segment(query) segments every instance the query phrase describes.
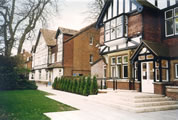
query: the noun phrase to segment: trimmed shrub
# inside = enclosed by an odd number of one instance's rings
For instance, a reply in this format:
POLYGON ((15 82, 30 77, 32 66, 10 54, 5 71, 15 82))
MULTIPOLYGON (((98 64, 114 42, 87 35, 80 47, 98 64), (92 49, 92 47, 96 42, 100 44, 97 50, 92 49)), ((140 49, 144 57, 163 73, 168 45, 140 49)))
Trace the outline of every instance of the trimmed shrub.
POLYGON ((98 94, 98 86, 97 81, 95 75, 93 78, 93 94, 98 94))
POLYGON ((56 77, 52 85, 52 88, 55 89, 57 88, 57 82, 58 78, 56 77))

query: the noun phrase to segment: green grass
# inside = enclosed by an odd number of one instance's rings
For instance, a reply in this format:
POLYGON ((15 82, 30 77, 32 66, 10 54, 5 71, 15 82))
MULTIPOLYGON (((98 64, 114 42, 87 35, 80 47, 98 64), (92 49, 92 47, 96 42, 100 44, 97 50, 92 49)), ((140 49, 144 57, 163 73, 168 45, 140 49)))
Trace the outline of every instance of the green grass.
POLYGON ((17 90, 13 91, 0 91, 0 120, 51 120, 42 113, 52 112, 67 111, 76 110, 76 109, 71 107, 55 101, 44 96, 49 94, 46 93, 41 91, 35 90, 26 90, 22 91, 17 90))

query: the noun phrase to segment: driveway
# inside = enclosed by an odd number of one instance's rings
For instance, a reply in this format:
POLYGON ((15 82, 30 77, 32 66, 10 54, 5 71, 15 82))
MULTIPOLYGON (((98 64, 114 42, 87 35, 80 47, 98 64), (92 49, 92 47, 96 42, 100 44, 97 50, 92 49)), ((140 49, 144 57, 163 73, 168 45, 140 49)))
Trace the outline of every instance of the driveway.
POLYGON ((92 97, 87 97, 79 95, 61 91, 55 90, 54 91, 51 87, 39 86, 39 90, 54 94, 54 95, 47 96, 50 98, 60 102, 71 106, 76 108, 80 110, 72 111, 61 112, 45 113, 45 115, 46 115, 53 120, 164 120, 178 120, 178 110, 173 110, 156 112, 140 113, 136 113, 120 110, 119 108, 103 104, 99 102, 96 102, 92 100, 92 97))

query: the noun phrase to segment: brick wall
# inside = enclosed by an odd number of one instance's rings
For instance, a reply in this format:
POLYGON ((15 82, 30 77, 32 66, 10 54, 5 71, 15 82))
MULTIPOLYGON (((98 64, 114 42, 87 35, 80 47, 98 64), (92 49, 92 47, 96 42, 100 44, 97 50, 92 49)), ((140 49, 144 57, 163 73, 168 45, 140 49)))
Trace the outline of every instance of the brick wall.
POLYGON ((143 30, 144 34, 143 39, 146 40, 152 41, 155 42, 161 42, 161 18, 160 14, 156 11, 152 11, 152 10, 145 9, 143 12, 143 27, 144 25, 143 30))
MULTIPOLYGON (((125 81, 127 82, 121 81, 117 81, 117 89, 129 90, 129 82, 125 81)), ((106 84, 107 88, 113 88, 113 81, 107 81, 106 84)))
POLYGON ((128 37, 131 37, 138 34, 138 33, 142 33, 142 26, 143 28, 142 19, 142 14, 136 14, 138 15, 129 16, 128 19, 128 37))
POLYGON ((101 60, 92 66, 91 67, 91 74, 92 76, 96 76, 98 78, 103 78, 104 76, 104 72, 103 68, 105 64, 103 60, 101 60))

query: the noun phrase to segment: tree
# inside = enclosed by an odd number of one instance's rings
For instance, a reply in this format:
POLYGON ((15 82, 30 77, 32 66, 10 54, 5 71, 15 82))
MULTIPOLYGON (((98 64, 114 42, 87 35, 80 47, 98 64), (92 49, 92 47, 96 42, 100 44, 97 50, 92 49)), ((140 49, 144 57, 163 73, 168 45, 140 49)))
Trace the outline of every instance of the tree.
MULTIPOLYGON (((4 21, 4 24, 0 26, 1 31, 3 31, 0 38, 0 43, 3 44, 5 57, 6 56, 10 56, 12 51, 13 47, 17 47, 17 53, 20 54, 24 43, 25 41, 26 40, 31 37, 31 34, 35 28, 38 22, 39 23, 40 22, 45 23, 46 20, 49 15, 49 11, 51 15, 50 9, 51 11, 55 4, 56 7, 54 8, 57 8, 58 4, 56 3, 60 1, 54 0, 1 0, 0 5, 0 15, 2 18, 0 19, 4 21)), ((1 51, 3 50, 1 49, 0 49, 1 51)))
POLYGON ((103 8, 105 3, 106 3, 107 0, 95 0, 93 1, 88 4, 88 9, 87 13, 89 14, 87 18, 88 19, 92 21, 96 21, 100 14, 103 8))

